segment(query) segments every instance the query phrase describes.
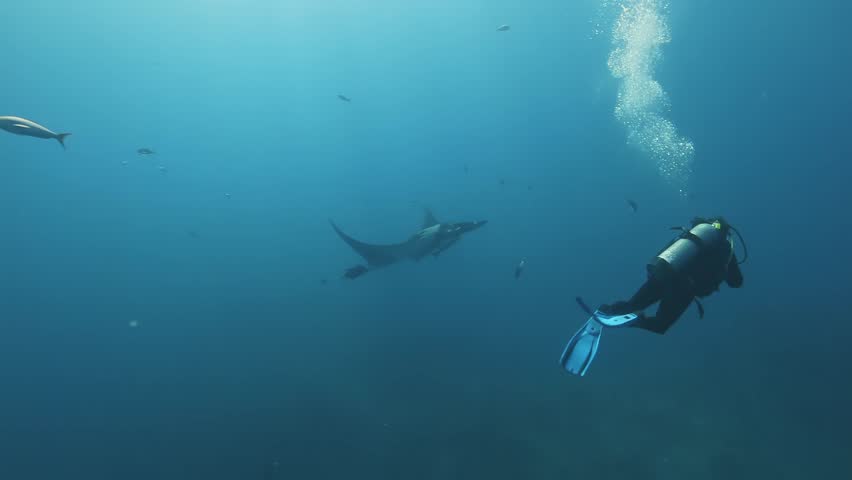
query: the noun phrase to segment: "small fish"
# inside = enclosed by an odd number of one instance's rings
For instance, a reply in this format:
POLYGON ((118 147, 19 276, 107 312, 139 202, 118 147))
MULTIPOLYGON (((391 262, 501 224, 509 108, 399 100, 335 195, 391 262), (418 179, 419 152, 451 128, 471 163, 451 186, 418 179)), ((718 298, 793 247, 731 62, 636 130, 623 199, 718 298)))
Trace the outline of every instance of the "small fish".
POLYGON ((281 464, 279 460, 274 460, 264 467, 265 471, 266 471, 262 478, 269 478, 267 479, 276 478, 281 478, 281 464))
POLYGON ((465 174, 468 174, 469 172, 469 168, 467 164, 465 164, 463 168, 465 174))
POLYGON ((509 25, 505 24, 504 24, 500 26, 495 29, 500 32, 504 32, 510 30, 511 27, 509 25))
POLYGON ((499 183, 501 186, 505 186, 505 180, 500 178, 499 183))
POLYGON ((638 211, 638 205, 635 201, 628 199, 626 201, 632 210, 633 213, 637 213, 638 211))
POLYGON ((324 279, 324 278, 320 280, 320 284, 324 286, 327 285, 327 279, 324 279))
POLYGON ((338 98, 342 101, 347 102, 351 102, 351 99, 348 97, 344 95, 340 94, 338 94, 337 97, 338 98))
POLYGON ((65 147, 65 138, 72 134, 68 133, 56 133, 30 120, 18 117, 10 116, 0 116, 0 129, 18 135, 27 136, 44 139, 54 139, 58 141, 64 149, 65 147))
POLYGON ((135 320, 132 320, 128 322, 128 326, 131 328, 136 328, 139 326, 139 322, 135 320))
POLYGON ((158 168, 158 169, 162 174, 166 174, 167 172, 167 168, 165 166, 161 165, 158 168))
POLYGON ((128 163, 125 159, 125 161, 122 161, 121 164, 124 165, 128 165, 128 163))
POLYGON ((136 152, 140 155, 153 155, 157 153, 151 149, 147 148, 139 148, 136 152))
POLYGON ((224 196, 227 199, 231 199, 231 194, 229 193, 225 193, 224 196))
POLYGON ((522 259, 516 267, 515 269, 514 276, 516 280, 520 277, 522 273, 525 268, 525 263, 526 265, 525 259, 522 259))
POLYGON ((342 277, 349 279, 354 279, 367 273, 370 270, 366 266, 362 265, 357 265, 347 269, 342 277))

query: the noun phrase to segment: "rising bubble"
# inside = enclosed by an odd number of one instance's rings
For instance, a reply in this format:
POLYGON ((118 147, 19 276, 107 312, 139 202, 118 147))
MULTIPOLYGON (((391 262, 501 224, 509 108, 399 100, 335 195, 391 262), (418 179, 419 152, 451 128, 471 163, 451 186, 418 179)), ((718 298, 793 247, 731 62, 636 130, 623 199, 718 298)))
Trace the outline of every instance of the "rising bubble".
POLYGON ((620 5, 612 33, 613 48, 608 59, 608 66, 612 76, 620 80, 615 112, 616 118, 627 128, 628 142, 642 149, 654 160, 661 175, 681 193, 685 195, 694 156, 694 145, 689 139, 679 134, 675 126, 666 116, 670 108, 670 102, 664 89, 654 78, 654 70, 657 63, 662 57, 661 46, 670 41, 670 32, 666 21, 668 6, 666 2, 659 0, 624 0, 620 5))

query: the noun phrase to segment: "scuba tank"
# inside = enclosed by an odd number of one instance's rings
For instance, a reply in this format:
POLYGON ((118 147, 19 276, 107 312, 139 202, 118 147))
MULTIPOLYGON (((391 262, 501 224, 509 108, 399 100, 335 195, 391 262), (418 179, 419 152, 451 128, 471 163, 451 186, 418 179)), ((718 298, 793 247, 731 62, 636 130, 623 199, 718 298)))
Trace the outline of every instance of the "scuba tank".
POLYGON ((703 222, 696 224, 691 230, 686 231, 667 247, 658 254, 647 266, 649 273, 659 279, 664 280, 676 274, 681 275, 687 273, 701 253, 705 251, 721 251, 729 246, 733 253, 732 242, 728 234, 724 233, 722 224, 717 220, 711 223, 703 222))

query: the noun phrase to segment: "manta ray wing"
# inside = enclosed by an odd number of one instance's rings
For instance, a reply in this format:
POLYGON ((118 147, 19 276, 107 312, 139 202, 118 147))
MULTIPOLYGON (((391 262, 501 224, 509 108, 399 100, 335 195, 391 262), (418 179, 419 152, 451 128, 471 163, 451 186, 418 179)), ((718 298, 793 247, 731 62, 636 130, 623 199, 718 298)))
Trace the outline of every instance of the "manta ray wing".
POLYGON ((371 267, 380 267, 389 265, 408 257, 407 253, 410 242, 390 245, 378 245, 368 244, 357 240, 351 237, 344 232, 332 221, 330 221, 332 227, 340 237, 344 241, 357 253, 365 259, 371 267))

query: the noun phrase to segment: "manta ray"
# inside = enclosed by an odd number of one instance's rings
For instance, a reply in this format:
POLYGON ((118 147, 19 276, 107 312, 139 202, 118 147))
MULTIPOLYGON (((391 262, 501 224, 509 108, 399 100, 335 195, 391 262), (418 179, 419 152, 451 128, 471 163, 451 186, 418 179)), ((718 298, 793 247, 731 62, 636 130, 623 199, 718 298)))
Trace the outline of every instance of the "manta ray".
POLYGON ((413 234, 404 242, 393 244, 369 244, 355 239, 344 232, 330 219, 331 225, 340 238, 367 262, 367 266, 359 265, 349 268, 343 276, 347 278, 355 278, 373 269, 388 266, 404 260, 411 260, 418 261, 430 255, 436 257, 458 242, 464 234, 474 231, 487 224, 488 220, 457 222, 440 222, 429 209, 426 209, 421 229, 413 234))

